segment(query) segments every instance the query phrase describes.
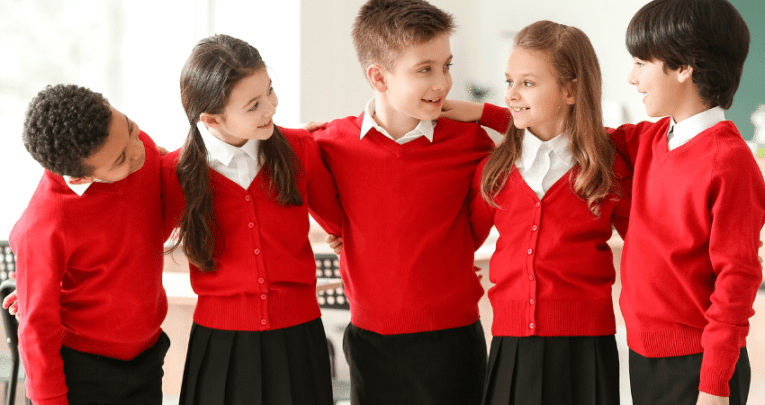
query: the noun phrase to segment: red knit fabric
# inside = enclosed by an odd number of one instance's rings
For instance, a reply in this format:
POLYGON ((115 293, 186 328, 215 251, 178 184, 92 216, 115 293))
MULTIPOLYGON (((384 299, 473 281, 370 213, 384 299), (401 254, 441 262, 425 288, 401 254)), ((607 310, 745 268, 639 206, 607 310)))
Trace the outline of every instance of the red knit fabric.
MULTIPOLYGON (((386 335, 439 330, 469 325, 478 319, 478 301, 484 292, 473 270, 473 242, 469 225, 467 198, 473 173, 477 165, 494 145, 483 129, 475 123, 459 123, 444 119, 438 120, 432 143, 424 136, 400 146, 375 130, 371 130, 363 139, 359 139, 363 115, 333 121, 324 129, 313 133, 337 185, 344 211, 343 224, 343 253, 341 257, 341 272, 351 308, 351 321, 358 327, 386 335)), ((505 110, 486 108, 485 120, 509 120, 505 110)))
POLYGON ((114 183, 93 183, 81 197, 75 194, 61 177, 46 170, 28 206, 11 232, 10 243, 17 256, 17 285, 20 318, 19 333, 20 352, 26 371, 27 396, 36 404, 67 404, 66 387, 60 350, 63 345, 79 351, 125 360, 133 358, 156 343, 167 311, 167 299, 162 285, 163 245, 160 181, 160 157, 152 140, 143 131, 140 135, 146 150, 144 167, 122 180, 114 183))
POLYGON ((670 120, 666 118, 657 122, 623 126, 613 132, 618 149, 634 163, 633 204, 621 267, 622 291, 619 305, 625 317, 629 348, 646 357, 664 357, 704 353, 701 369, 700 390, 717 396, 729 396, 728 384, 749 331, 749 318, 754 314, 752 306, 762 278, 762 271, 757 257, 760 231, 765 221, 765 182, 752 154, 733 123, 724 121, 699 134, 683 146, 668 152, 666 136, 670 120))
MULTIPOLYGON (((316 266, 308 235, 310 226, 309 211, 329 233, 340 235, 341 213, 334 183, 322 161, 317 145, 307 131, 280 128, 295 152, 302 166, 296 183, 305 203, 301 206, 281 206, 273 200, 273 193, 268 191, 270 178, 267 167, 263 167, 246 190, 212 169, 209 176, 213 192, 214 211, 217 225, 215 253, 217 262, 214 271, 202 272, 195 265, 190 265, 191 286, 199 297, 194 316, 194 322, 205 327, 228 330, 255 331, 278 329, 296 325, 318 318, 321 314, 316 298, 316 266)), ((162 177, 166 218, 178 218, 186 203, 175 171, 180 149, 162 158, 162 177)))
POLYGON ((504 187, 494 199, 499 208, 488 205, 480 194, 481 175, 488 159, 482 161, 474 177, 471 201, 471 221, 475 234, 481 239, 487 236, 492 225, 496 225, 500 235, 490 262, 490 280, 495 284, 488 292, 494 315, 492 330, 493 336, 601 336, 615 334, 615 322, 611 291, 615 278, 612 253, 607 243, 612 234, 612 222, 621 234, 626 233, 630 204, 631 177, 627 165, 617 156, 614 169, 618 180, 614 188, 615 193, 605 198, 600 207, 600 217, 596 217, 588 210, 587 203, 574 194, 569 179, 577 173, 576 167, 558 180, 544 195, 541 201, 514 167, 504 187))

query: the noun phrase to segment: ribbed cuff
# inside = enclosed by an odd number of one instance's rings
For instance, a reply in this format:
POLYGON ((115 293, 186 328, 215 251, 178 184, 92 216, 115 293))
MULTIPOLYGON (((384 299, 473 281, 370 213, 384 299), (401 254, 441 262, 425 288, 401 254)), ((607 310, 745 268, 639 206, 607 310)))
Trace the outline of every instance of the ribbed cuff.
POLYGON ((482 115, 479 121, 479 124, 487 127, 504 134, 511 122, 510 112, 509 109, 501 107, 488 103, 484 103, 482 115))
POLYGON ((716 396, 729 397, 730 395, 729 383, 732 376, 732 372, 728 370, 711 367, 706 367, 702 364, 700 375, 700 381, 699 390, 716 396))

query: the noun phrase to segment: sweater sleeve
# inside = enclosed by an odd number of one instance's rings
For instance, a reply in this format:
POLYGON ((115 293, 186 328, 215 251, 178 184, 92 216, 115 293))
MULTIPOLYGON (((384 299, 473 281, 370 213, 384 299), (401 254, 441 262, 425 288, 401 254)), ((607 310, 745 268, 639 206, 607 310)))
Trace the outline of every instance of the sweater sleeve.
POLYGON ((66 246, 62 220, 61 201, 56 197, 41 202, 36 192, 33 200, 22 218, 15 226, 10 238, 11 246, 16 255, 17 290, 19 310, 19 343, 20 353, 26 372, 27 395, 35 404, 44 405, 68 404, 66 395, 67 391, 61 354, 63 326, 60 314, 61 285, 67 261, 66 246))
POLYGON ((469 206, 471 230, 474 243, 474 249, 478 249, 486 240, 494 223, 494 216, 495 208, 489 205, 485 200, 481 194, 481 181, 483 170, 488 159, 487 157, 479 165, 474 175, 469 195, 469 206))
POLYGON ((715 278, 713 291, 710 298, 710 305, 705 314, 708 323, 702 334, 702 346, 704 350, 700 378, 700 391, 720 396, 729 396, 729 381, 733 374, 742 347, 749 332, 749 318, 754 314, 753 303, 762 280, 762 270, 758 258, 758 244, 762 227, 765 222, 765 184, 760 171, 749 150, 742 146, 736 149, 718 151, 714 161, 709 193, 711 223, 709 254, 715 278))
POLYGON ((342 223, 342 212, 337 189, 333 179, 323 160, 318 145, 307 133, 303 139, 304 147, 303 163, 307 173, 308 204, 311 216, 319 223, 326 232, 333 235, 341 235, 342 223))
POLYGON ((631 207, 632 183, 632 171, 627 165, 621 157, 617 154, 614 165, 615 180, 619 188, 620 195, 612 214, 612 224, 623 240, 625 237, 628 229, 629 215, 631 207))
POLYGON ((483 126, 493 129, 501 134, 505 134, 512 121, 509 108, 500 107, 489 103, 484 103, 482 115, 478 123, 483 126))
POLYGON ((605 128, 614 143, 618 154, 622 157, 629 167, 634 167, 636 158, 640 144, 641 138, 640 134, 644 132, 651 126, 656 124, 647 121, 637 124, 625 124, 617 128, 605 128))

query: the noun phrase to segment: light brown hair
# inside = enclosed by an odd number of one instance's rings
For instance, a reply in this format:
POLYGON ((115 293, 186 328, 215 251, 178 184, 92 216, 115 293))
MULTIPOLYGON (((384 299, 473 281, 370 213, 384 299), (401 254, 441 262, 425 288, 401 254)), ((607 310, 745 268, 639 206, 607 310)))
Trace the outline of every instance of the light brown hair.
MULTIPOLYGON (((214 268, 215 222, 212 191, 208 175, 207 149, 196 125, 202 113, 219 114, 224 112, 233 88, 239 81, 266 67, 258 51, 246 42, 226 35, 217 35, 201 40, 193 49, 182 70, 180 82, 182 104, 190 124, 189 133, 180 154, 177 166, 177 174, 186 202, 185 208, 179 224, 179 240, 173 249, 180 245, 189 260, 202 271, 209 271, 214 268)), ((276 191, 275 201, 282 205, 302 205, 303 201, 297 186, 297 174, 303 168, 287 140, 275 125, 271 138, 261 141, 257 158, 270 177, 269 188, 276 191)))
POLYGON ((442 34, 450 34, 455 30, 455 26, 452 15, 443 11, 423 0, 369 0, 360 9, 353 26, 352 37, 358 60, 365 72, 367 67, 373 64, 378 64, 388 70, 393 70, 396 60, 406 47, 423 44, 442 34))
MULTIPOLYGON (((570 111, 565 128, 570 137, 570 147, 575 162, 576 176, 570 177, 571 186, 576 194, 587 202, 590 211, 597 217, 600 213, 600 202, 612 192, 614 175, 613 168, 615 149, 603 126, 601 103, 602 82, 600 70, 596 54, 587 36, 579 29, 548 21, 539 21, 524 28, 515 36, 514 46, 547 53, 550 57, 560 86, 571 85, 575 93, 576 100, 570 111)), ((504 186, 516 160, 521 156, 522 142, 525 131, 510 125, 503 142, 493 151, 482 173, 481 191, 485 200, 496 207, 493 199, 504 186)))

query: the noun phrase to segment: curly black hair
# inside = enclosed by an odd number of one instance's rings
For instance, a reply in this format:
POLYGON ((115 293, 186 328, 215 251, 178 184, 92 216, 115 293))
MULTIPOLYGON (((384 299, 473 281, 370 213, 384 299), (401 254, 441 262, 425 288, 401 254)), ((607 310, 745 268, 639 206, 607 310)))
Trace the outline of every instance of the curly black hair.
POLYGON ((86 177, 92 174, 93 168, 85 164, 83 160, 98 150, 106 141, 112 114, 108 100, 101 95, 87 88, 73 85, 48 86, 33 98, 26 111, 23 132, 23 141, 28 153, 45 168, 57 174, 75 177, 86 177))

